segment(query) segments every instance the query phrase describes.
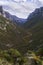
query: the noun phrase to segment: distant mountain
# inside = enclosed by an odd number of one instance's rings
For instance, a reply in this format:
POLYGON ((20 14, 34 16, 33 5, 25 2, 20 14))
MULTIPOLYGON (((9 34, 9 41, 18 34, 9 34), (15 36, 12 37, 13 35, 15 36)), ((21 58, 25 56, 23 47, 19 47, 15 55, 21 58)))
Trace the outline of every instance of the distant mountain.
POLYGON ((4 11, 2 6, 0 6, 0 14, 1 14, 8 19, 14 22, 19 25, 21 22, 21 24, 25 22, 26 20, 27 19, 18 18, 17 16, 13 15, 12 16, 9 12, 5 11, 4 11))
POLYGON ((7 18, 12 21, 14 21, 12 22, 16 21, 16 23, 23 23, 27 20, 25 19, 20 18, 16 17, 18 16, 12 15, 9 13, 5 11, 5 13, 4 13, 6 17, 7 18))

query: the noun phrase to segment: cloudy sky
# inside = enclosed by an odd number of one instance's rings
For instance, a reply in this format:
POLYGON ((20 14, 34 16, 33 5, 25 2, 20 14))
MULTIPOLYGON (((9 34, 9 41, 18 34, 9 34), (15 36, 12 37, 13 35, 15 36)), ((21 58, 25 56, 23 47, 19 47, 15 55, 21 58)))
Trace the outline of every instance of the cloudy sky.
POLYGON ((20 18, 27 18, 29 14, 35 10, 35 9, 40 7, 43 6, 43 0, 0 0, 0 5, 3 5, 3 9, 7 11, 13 15, 15 15, 19 17, 20 18))

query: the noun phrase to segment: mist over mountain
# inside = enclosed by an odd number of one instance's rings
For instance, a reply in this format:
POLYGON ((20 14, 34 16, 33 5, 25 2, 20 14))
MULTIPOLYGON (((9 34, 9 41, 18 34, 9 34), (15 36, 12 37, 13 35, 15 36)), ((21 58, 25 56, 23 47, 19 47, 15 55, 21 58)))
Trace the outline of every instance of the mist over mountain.
POLYGON ((0 6, 0 14, 4 15, 2 16, 10 20, 18 25, 21 25, 26 22, 26 19, 20 18, 14 15, 12 15, 8 12, 3 10, 3 6, 0 6))
POLYGON ((14 15, 12 15, 9 13, 5 11, 5 14, 6 18, 7 18, 12 21, 14 21, 12 22, 17 21, 14 23, 18 22, 16 23, 21 23, 21 24, 26 22, 26 19, 20 18, 14 15))
POLYGON ((26 19, 30 13, 32 13, 35 9, 40 7, 43 6, 42 0, 0 0, 0 5, 2 5, 4 10, 9 12, 9 13, 13 15, 13 14, 20 18, 22 18, 26 19), (25 6, 25 4, 26 4, 26 5, 25 6), (24 14, 25 14, 25 15, 24 16, 24 14))

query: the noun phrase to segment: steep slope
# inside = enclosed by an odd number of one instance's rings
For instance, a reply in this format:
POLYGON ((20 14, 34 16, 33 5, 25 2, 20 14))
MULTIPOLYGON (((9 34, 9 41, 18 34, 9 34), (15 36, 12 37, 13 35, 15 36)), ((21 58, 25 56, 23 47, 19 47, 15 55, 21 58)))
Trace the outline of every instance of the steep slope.
POLYGON ((16 29, 16 25, 14 24, 10 21, 6 19, 2 16, 0 16, 0 47, 4 48, 6 48, 2 46, 6 46, 7 49, 7 46, 13 46, 9 44, 13 43, 13 39, 14 41, 13 37, 15 36, 12 36, 16 33, 13 32, 17 32, 14 30, 16 29), (12 41, 12 42, 11 43, 11 41, 12 41))
POLYGON ((0 18, 0 48, 2 49, 15 48, 19 50, 20 52, 24 52, 29 48, 27 47, 26 47, 30 40, 32 35, 31 34, 28 30, 28 32, 22 28, 16 25, 17 24, 5 18, 1 15, 0 18))
POLYGON ((30 45, 27 46, 30 46, 30 49, 36 50, 42 47, 43 49, 43 7, 42 7, 38 9, 37 9, 32 13, 30 15, 27 20, 27 21, 24 25, 24 27, 32 32, 32 41, 30 45))
POLYGON ((27 19, 26 23, 25 24, 24 23, 25 27, 30 28, 32 28, 32 26, 35 26, 38 22, 39 24, 42 19, 43 21, 43 7, 42 7, 38 9, 37 9, 33 12, 31 13, 27 19))

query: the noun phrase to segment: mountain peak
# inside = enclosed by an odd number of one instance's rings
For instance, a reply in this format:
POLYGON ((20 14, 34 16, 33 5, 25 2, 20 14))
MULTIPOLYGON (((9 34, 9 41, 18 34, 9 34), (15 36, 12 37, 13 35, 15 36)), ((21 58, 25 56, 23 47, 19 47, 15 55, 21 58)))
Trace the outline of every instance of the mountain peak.
POLYGON ((43 7, 42 7, 35 9, 34 13, 37 14, 41 14, 42 16, 43 12, 43 7))
POLYGON ((37 25, 35 24, 39 23, 43 21, 43 7, 41 7, 36 9, 35 10, 35 11, 31 13, 28 17, 26 22, 25 25, 27 24, 27 26, 25 27, 32 28, 30 27, 37 25))
POLYGON ((38 15, 42 15, 43 13, 43 7, 39 7, 41 8, 36 8, 35 11, 30 14, 28 18, 31 18, 38 15))

